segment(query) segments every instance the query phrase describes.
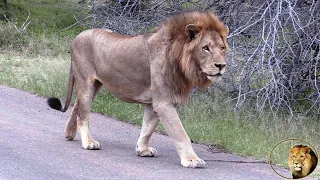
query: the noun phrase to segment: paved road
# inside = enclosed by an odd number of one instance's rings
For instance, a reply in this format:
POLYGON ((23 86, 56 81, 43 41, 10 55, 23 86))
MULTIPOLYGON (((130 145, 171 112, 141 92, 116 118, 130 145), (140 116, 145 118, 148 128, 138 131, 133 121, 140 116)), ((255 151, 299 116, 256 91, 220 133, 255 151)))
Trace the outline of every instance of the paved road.
MULTIPOLYGON (((179 179, 195 179, 252 180, 266 180, 281 179, 270 169, 268 164, 262 163, 252 163, 254 160, 220 152, 214 153, 208 152, 206 146, 194 144, 194 147, 199 156, 206 160, 207 164, 206 168, 202 169, 190 169, 180 166, 179 158, 168 137, 160 134, 154 134, 151 144, 158 150, 159 155, 154 158, 144 158, 136 156, 134 149, 139 133, 139 127, 128 124, 97 114, 92 114, 91 126, 93 137, 101 143, 102 149, 93 151, 81 149, 79 135, 76 136, 76 140, 71 142, 64 139, 64 126, 70 112, 62 113, 48 108, 44 98, 11 88, 0 85, 0 179, 102 179, 170 179, 174 180, 179 179)), ((279 170, 283 173, 289 174, 287 170, 279 170)))

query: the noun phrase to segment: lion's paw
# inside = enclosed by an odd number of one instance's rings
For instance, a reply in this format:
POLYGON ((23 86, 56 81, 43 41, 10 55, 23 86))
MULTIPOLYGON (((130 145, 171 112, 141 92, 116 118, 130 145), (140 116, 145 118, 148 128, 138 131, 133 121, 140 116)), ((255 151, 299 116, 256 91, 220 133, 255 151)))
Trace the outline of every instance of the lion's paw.
POLYGON ((65 132, 65 138, 69 141, 71 141, 75 138, 76 134, 77 131, 68 131, 70 132, 65 132))
POLYGON ((197 158, 182 159, 181 161, 181 165, 188 168, 203 168, 205 165, 206 164, 205 161, 197 157, 197 158))
POLYGON ((157 150, 151 147, 146 148, 148 149, 140 150, 136 149, 136 152, 138 156, 145 157, 153 157, 157 155, 157 150))
POLYGON ((96 141, 91 141, 93 142, 87 142, 89 143, 82 144, 83 148, 89 150, 96 150, 100 149, 100 143, 96 141))
POLYGON ((77 132, 77 124, 70 122, 70 120, 69 120, 66 125, 65 130, 65 137, 68 141, 72 141, 75 137, 77 132))

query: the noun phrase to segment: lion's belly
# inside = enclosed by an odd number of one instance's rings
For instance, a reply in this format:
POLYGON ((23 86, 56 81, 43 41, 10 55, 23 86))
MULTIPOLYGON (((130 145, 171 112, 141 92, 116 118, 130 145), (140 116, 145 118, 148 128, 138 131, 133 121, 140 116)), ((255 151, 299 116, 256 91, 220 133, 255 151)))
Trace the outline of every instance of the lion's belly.
POLYGON ((150 104, 152 103, 152 93, 150 89, 147 89, 147 90, 138 95, 130 97, 117 97, 121 100, 125 102, 132 103, 150 104))
POLYGON ((150 88, 145 89, 147 90, 141 91, 141 89, 138 89, 124 90, 122 87, 121 90, 117 88, 117 89, 113 87, 109 87, 105 86, 108 90, 110 92, 120 100, 125 102, 132 103, 148 104, 152 103, 152 93, 150 88))
MULTIPOLYGON (((117 72, 111 72, 112 76, 105 76, 101 77, 101 76, 97 78, 104 86, 106 89, 120 100, 125 102, 134 103, 148 104, 152 103, 152 92, 150 88, 150 77, 138 78, 133 77, 129 78, 116 73, 117 72)), ((108 73, 107 73, 103 75, 110 74, 108 73)))

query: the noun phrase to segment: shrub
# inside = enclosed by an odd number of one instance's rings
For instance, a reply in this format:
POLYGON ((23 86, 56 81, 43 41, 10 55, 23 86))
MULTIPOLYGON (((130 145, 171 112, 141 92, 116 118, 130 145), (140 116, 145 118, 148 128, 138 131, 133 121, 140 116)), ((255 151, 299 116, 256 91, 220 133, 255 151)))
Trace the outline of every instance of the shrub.
POLYGON ((21 50, 22 47, 27 45, 29 41, 28 40, 28 36, 26 32, 26 26, 20 26, 20 28, 16 22, 7 21, 9 22, 1 22, 0 20, 0 48, 21 50))

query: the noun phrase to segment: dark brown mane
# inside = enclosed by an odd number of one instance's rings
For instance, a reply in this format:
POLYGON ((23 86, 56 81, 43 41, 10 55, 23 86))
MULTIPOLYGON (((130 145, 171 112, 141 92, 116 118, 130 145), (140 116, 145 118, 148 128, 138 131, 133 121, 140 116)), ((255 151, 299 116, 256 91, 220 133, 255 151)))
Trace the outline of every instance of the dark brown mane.
POLYGON ((228 48, 226 39, 228 34, 228 29, 219 19, 216 15, 209 11, 190 11, 186 12, 180 13, 168 18, 163 24, 156 28, 156 32, 162 32, 169 43, 166 51, 167 59, 169 60, 166 71, 167 76, 166 76, 168 85, 172 87, 172 91, 171 93, 175 104, 181 104, 186 102, 193 87, 197 86, 201 87, 205 87, 209 85, 209 81, 205 75, 200 73, 200 68, 197 62, 191 61, 191 53, 186 53, 187 51, 191 51, 200 41, 202 35, 211 31, 215 31, 219 33, 224 42, 225 46, 228 48), (190 24, 197 26, 199 32, 194 40, 191 41, 186 34, 186 26, 190 24), (189 45, 189 49, 185 48, 188 43, 189 45))
POLYGON ((179 13, 170 17, 164 22, 160 28, 162 29, 162 28, 166 29, 169 33, 171 39, 177 39, 182 40, 182 39, 186 40, 185 29, 188 24, 193 24, 200 28, 200 31, 216 31, 221 35, 223 39, 227 39, 226 38, 228 34, 228 30, 224 24, 219 19, 216 15, 209 11, 188 11, 183 13, 179 13))

